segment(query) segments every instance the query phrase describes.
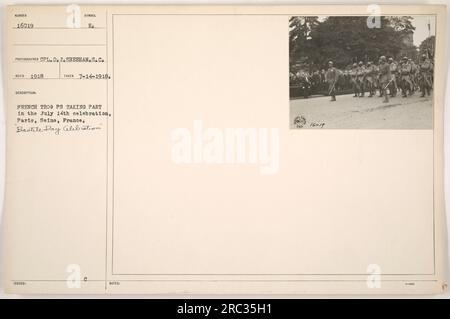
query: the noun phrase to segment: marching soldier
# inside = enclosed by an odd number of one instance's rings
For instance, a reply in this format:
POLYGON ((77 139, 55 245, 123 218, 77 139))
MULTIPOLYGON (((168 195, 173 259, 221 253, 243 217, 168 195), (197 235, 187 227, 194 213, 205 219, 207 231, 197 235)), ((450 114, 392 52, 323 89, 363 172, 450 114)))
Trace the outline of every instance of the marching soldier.
POLYGON ((350 71, 351 80, 352 86, 354 92, 354 96, 352 97, 358 97, 359 95, 359 85, 357 79, 358 66, 357 63, 353 63, 352 68, 350 71))
POLYGON ((397 64, 393 59, 392 57, 388 59, 388 60, 390 67, 391 74, 392 80, 391 84, 389 89, 391 97, 395 97, 397 93, 398 89, 397 83, 398 73, 398 66, 397 64))
POLYGON ((339 76, 338 72, 336 68, 334 68, 333 63, 334 62, 330 61, 328 63, 328 69, 325 76, 326 76, 326 80, 329 86, 328 90, 328 94, 332 97, 330 101, 336 101, 335 92, 335 86, 339 76))
POLYGON ((369 61, 367 64, 367 66, 365 69, 365 83, 367 84, 366 86, 369 92, 369 97, 371 97, 374 95, 375 91, 375 82, 376 70, 376 66, 372 64, 373 63, 369 61))
POLYGON ((379 67, 377 64, 373 63, 373 67, 374 69, 373 73, 374 87, 374 93, 376 96, 376 91, 378 88, 379 92, 379 97, 383 96, 382 95, 382 90, 380 89, 379 72, 379 67))
POLYGON ((389 100, 387 92, 387 88, 391 82, 392 80, 390 68, 390 65, 388 64, 385 56, 381 56, 379 60, 379 72, 380 88, 381 92, 384 97, 383 103, 385 103, 389 102, 389 100))
POLYGON ((421 60, 419 65, 420 69, 420 85, 421 97, 425 97, 425 92, 429 97, 432 86, 433 64, 432 63, 427 57, 424 53, 421 57, 421 60))
POLYGON ((408 59, 408 62, 411 66, 411 81, 413 85, 413 93, 415 92, 418 87, 418 76, 419 70, 417 66, 413 61, 412 59, 408 59))
POLYGON ((360 97, 364 97, 365 92, 364 81, 365 73, 365 69, 364 65, 362 61, 360 61, 359 64, 357 72, 357 80, 359 88, 360 97))
POLYGON ((413 84, 411 80, 411 75, 412 69, 407 57, 403 57, 402 59, 402 63, 400 67, 401 80, 402 88, 402 97, 407 97, 407 91, 409 95, 412 95, 413 84))

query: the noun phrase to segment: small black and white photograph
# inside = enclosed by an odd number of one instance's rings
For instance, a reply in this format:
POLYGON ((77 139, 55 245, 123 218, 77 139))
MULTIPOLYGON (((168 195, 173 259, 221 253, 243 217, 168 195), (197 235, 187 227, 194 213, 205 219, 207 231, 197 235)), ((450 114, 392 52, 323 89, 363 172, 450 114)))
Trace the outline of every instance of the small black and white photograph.
POLYGON ((290 94, 290 129, 433 129, 433 95, 435 43, 435 16, 427 15, 415 15, 411 16, 292 16, 289 20, 289 72, 290 94))

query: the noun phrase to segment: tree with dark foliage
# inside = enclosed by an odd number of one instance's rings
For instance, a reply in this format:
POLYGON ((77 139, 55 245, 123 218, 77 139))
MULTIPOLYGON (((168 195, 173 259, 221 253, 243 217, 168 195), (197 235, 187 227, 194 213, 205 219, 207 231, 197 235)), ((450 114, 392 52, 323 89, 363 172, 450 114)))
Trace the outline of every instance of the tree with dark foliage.
POLYGON ((435 40, 435 36, 431 36, 423 40, 419 46, 419 54, 421 57, 424 53, 427 57, 427 58, 432 59, 434 58, 434 52, 435 40))
POLYGON ((361 61, 365 62, 378 60, 381 55, 397 58, 406 52, 416 52, 417 48, 412 44, 412 35, 415 29, 411 22, 412 18, 408 16, 392 17, 385 16, 381 17, 381 28, 368 28, 367 23, 367 17, 362 16, 346 17, 335 16, 326 18, 312 17, 291 17, 290 22, 290 57, 291 65, 302 66, 313 70, 321 68, 326 64, 328 60, 333 59, 337 68, 344 68, 355 62, 361 61))

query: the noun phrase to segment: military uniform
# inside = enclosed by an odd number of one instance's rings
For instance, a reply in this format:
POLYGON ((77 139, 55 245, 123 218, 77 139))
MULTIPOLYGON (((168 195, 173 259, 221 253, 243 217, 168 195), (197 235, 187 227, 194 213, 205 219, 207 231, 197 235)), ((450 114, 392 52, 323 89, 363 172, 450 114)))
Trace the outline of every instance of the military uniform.
POLYGON ((357 81, 359 89, 360 97, 363 97, 365 92, 364 80, 365 76, 365 68, 361 61, 360 63, 357 70, 357 81))
POLYGON ((358 97, 359 93, 359 85, 357 79, 357 75, 358 67, 355 63, 350 71, 351 80, 352 86, 354 93, 354 97, 358 97))
POLYGON ((426 92, 428 96, 430 95, 430 91, 432 87, 433 63, 428 58, 424 57, 423 56, 422 60, 419 65, 420 71, 420 79, 419 83, 420 83, 421 96, 424 97, 426 92))
POLYGON ((375 92, 376 83, 376 72, 377 74, 376 66, 372 64, 371 65, 370 61, 365 69, 365 78, 366 88, 368 89, 369 93, 369 97, 371 97, 373 96, 375 92))
POLYGON ((336 89, 335 86, 339 75, 337 69, 335 68, 334 67, 332 63, 329 63, 329 67, 325 75, 326 81, 328 84, 328 90, 329 94, 331 97, 331 101, 336 101, 335 94, 336 89))
POLYGON ((419 69, 417 65, 410 59, 409 58, 409 62, 411 66, 411 81, 413 85, 413 92, 417 89, 419 85, 418 81, 419 69))
POLYGON ((381 57, 380 59, 379 72, 380 90, 382 94, 383 96, 384 94, 384 101, 382 102, 387 102, 389 101, 387 91, 387 86, 389 85, 392 78, 391 75, 390 66, 386 61, 384 57, 381 57))
POLYGON ((389 63, 391 73, 391 77, 392 81, 389 88, 390 94, 393 97, 395 97, 397 93, 398 89, 397 83, 398 79, 398 66, 396 62, 391 59, 390 60, 390 65, 389 63))
POLYGON ((410 96, 413 92, 413 84, 411 80, 412 67, 407 60, 404 59, 403 62, 400 67, 401 80, 402 90, 402 96, 405 97, 407 96, 407 92, 408 92, 410 96))

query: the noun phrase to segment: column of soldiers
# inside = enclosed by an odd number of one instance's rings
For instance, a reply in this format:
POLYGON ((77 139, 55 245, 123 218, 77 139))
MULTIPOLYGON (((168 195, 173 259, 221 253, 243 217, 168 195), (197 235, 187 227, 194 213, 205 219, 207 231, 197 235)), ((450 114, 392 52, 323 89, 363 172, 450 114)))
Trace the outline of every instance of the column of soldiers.
POLYGON ((300 89, 301 95, 306 98, 313 94, 328 94, 334 102, 336 99, 336 92, 353 91, 355 97, 364 97, 367 92, 369 98, 377 95, 384 98, 383 102, 388 102, 390 97, 395 97, 398 93, 407 98, 420 90, 422 96, 429 95, 433 85, 433 63, 426 55, 422 55, 420 61, 417 65, 410 59, 403 57, 398 63, 392 58, 387 59, 382 55, 376 64, 370 61, 366 63, 361 62, 353 64, 350 70, 346 70, 342 71, 335 68, 333 62, 329 61, 327 70, 318 70, 311 72, 304 70, 299 70, 294 73, 290 73, 290 84, 300 89))
MULTIPOLYGON (((350 73, 354 95, 354 97, 363 97, 367 91, 369 97, 376 95, 376 90, 379 90, 379 96, 384 98, 383 102, 389 102, 389 97, 395 97, 400 90, 403 97, 410 96, 420 89, 421 97, 429 96, 433 85, 433 62, 425 55, 421 55, 420 62, 417 66, 411 59, 404 56, 398 64, 393 58, 386 59, 386 56, 381 56, 377 65, 370 61, 365 64, 361 62, 353 64, 350 73)), ((328 71, 330 78, 336 73, 331 60, 328 71)), ((330 93, 335 93, 332 91, 333 81, 330 82, 330 93)), ((335 101, 335 95, 329 94, 331 97, 331 101, 335 101)))

